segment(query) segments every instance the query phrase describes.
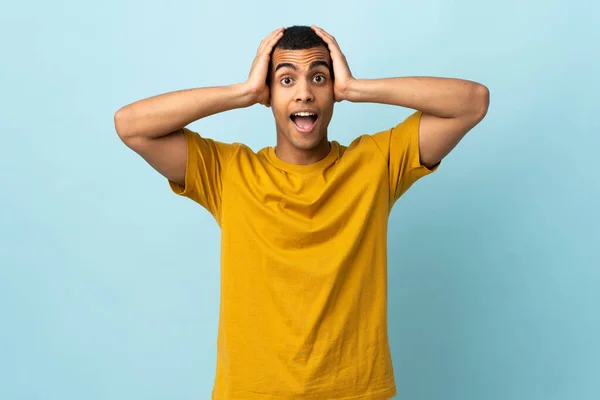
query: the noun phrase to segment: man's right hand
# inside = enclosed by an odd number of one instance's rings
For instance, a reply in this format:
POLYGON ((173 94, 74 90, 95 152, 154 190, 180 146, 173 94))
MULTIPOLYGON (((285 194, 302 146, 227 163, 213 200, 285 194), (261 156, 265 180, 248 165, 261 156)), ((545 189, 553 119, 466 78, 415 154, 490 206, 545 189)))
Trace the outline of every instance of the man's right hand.
POLYGON ((270 105, 270 90, 266 83, 270 60, 270 55, 273 49, 273 48, 283 35, 284 27, 275 30, 261 41, 251 68, 247 81, 244 83, 255 96, 255 103, 259 103, 269 107, 270 105))
POLYGON ((243 83, 226 86, 197 88, 172 92, 143 99, 123 107, 115 113, 114 120, 116 131, 124 143, 141 156, 156 170, 171 181, 185 187, 188 148, 182 128, 194 121, 218 113, 259 103, 270 107, 270 91, 266 81, 269 68, 271 51, 283 34, 283 28, 279 28, 266 37, 260 44, 247 81, 243 83))

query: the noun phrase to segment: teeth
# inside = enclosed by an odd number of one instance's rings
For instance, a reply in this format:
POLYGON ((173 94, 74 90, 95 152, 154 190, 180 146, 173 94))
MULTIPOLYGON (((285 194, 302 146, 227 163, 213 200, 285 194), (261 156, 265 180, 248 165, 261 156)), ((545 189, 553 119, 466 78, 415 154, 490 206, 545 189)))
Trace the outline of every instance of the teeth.
POLYGON ((309 112, 298 112, 291 115, 295 116, 313 116, 316 114, 309 112))

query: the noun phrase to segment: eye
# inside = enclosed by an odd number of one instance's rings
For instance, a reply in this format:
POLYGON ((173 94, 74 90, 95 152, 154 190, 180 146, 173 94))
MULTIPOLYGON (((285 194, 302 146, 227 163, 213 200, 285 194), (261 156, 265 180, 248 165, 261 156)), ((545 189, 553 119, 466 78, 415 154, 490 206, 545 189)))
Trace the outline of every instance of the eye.
POLYGON ((314 79, 316 83, 323 83, 325 81, 325 77, 322 75, 318 75, 313 78, 314 79))
POLYGON ((292 83, 292 79, 290 77, 286 77, 280 80, 280 82, 285 86, 287 86, 291 84, 292 83))

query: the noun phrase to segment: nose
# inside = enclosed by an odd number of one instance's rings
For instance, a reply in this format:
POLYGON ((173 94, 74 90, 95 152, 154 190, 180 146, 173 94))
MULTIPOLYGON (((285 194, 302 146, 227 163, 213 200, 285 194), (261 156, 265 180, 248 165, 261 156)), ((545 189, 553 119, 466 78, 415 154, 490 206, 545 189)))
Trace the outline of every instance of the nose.
POLYGON ((297 90, 296 97, 296 101, 305 102, 310 102, 314 100, 314 97, 311 88, 310 83, 305 80, 301 80, 296 86, 297 90))

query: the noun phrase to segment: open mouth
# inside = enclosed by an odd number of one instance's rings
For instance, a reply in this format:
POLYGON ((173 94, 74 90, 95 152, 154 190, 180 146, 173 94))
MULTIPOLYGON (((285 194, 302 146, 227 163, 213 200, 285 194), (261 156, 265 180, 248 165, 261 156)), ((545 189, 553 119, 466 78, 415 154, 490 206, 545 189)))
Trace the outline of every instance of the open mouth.
POLYGON ((311 112, 297 112, 290 115, 290 118, 298 131, 304 133, 308 133, 312 131, 315 126, 318 119, 318 114, 311 112))

